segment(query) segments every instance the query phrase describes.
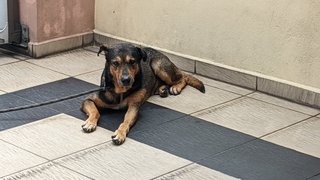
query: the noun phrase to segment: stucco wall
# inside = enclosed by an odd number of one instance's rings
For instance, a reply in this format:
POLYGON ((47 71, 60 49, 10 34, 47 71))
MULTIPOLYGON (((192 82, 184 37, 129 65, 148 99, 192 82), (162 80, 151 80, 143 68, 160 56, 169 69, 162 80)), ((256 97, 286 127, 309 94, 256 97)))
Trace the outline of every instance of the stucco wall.
POLYGON ((30 42, 41 42, 57 38, 78 34, 92 31, 94 27, 94 0, 19 0, 20 10, 20 17, 21 23, 28 25, 30 30, 30 42))
POLYGON ((202 58, 234 67, 286 80, 320 89, 320 1, 316 0, 232 0, 228 1, 222 0, 186 0, 182 1, 166 0, 96 0, 95 11, 95 29, 99 31, 184 54, 202 58))

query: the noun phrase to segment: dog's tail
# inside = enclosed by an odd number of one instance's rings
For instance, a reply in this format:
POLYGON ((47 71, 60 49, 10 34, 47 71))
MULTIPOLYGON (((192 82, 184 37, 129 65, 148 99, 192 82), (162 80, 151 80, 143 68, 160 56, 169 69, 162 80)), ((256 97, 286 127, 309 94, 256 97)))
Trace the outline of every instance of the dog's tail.
POLYGON ((183 73, 184 78, 187 84, 188 85, 189 85, 199 90, 200 92, 205 93, 205 87, 203 83, 203 82, 196 78, 191 75, 183 73))

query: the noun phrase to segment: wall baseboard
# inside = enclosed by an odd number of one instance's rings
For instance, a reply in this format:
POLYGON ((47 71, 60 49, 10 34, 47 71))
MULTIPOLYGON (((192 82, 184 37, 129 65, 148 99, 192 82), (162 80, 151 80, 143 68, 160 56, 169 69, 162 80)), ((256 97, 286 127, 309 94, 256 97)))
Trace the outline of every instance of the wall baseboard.
POLYGON ((34 42, 29 42, 28 47, 28 54, 31 56, 35 58, 39 58, 48 55, 56 53, 73 49, 85 46, 93 43, 93 32, 86 32, 88 33, 83 33, 70 36, 63 37, 57 38, 42 42, 38 43, 34 42))

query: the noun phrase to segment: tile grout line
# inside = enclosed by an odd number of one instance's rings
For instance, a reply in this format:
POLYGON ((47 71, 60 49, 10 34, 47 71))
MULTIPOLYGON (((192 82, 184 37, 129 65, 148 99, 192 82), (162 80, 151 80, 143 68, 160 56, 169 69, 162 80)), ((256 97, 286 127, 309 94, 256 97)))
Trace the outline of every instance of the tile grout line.
POLYGON ((35 153, 24 148, 12 143, 7 141, 3 139, 0 139, 2 141, 15 147, 22 150, 30 153, 34 155, 39 157, 48 161, 49 161, 51 160, 47 158, 39 155, 35 153))
MULTIPOLYGON (((243 94, 237 93, 233 91, 221 88, 222 87, 219 87, 205 83, 204 84, 204 85, 214 88, 228 92, 238 95, 245 96, 246 94, 247 93, 243 94)), ((258 92, 253 90, 252 90, 248 90, 252 92, 249 93, 254 92, 258 92)), ((227 83, 225 84, 233 86, 235 85, 233 85, 227 83)), ((239 88, 243 88, 241 87, 239 87, 239 88)), ((235 86, 236 87, 237 87, 239 86, 235 86)))
MULTIPOLYGON (((101 75, 102 73, 103 68, 99 69, 98 69, 86 72, 82 73, 72 76, 70 77, 77 78, 79 76, 84 75, 95 72, 100 71, 101 71, 101 75)), ((97 79, 99 79, 98 77, 97 79)), ((89 83, 89 82, 88 81, 88 83, 89 83)))
MULTIPOLYGON (((185 114, 180 117, 175 118, 164 122, 158 124, 157 126, 160 126, 166 123, 168 123, 184 118, 190 116, 195 117, 191 115, 196 113, 218 106, 221 106, 223 104, 237 100, 242 98, 245 96, 242 96, 235 98, 225 102, 217 104, 213 106, 211 106, 207 108, 202 109, 194 112, 189 113, 185 113, 179 112, 183 114, 185 114)), ((146 129, 142 129, 142 130, 131 133, 132 134, 141 133, 139 132, 144 132, 145 130, 146 129)), ((162 104, 157 104, 152 102, 148 102, 150 103, 158 105, 165 108, 167 107, 160 105, 162 104)))
MULTIPOLYGON (((257 98, 249 96, 247 96, 248 98, 256 100, 262 102, 272 105, 282 108, 296 112, 306 115, 310 116, 314 116, 315 115, 308 114, 304 112, 299 111, 294 109, 292 109, 288 107, 283 106, 271 103, 257 98)), ((305 106, 300 104, 295 103, 295 104, 303 106, 305 106)), ((311 108, 313 107, 306 106, 304 107, 311 108)), ((295 102, 292 102, 290 103, 294 103, 295 102)), ((316 117, 318 115, 317 113, 316 117)), ((257 92, 259 92, 258 90, 257 92)), ((274 97, 273 95, 272 97, 274 97)), ((277 98, 276 96, 275 98, 277 98)), ((283 100, 282 98, 281 100, 283 100)))
MULTIPOLYGON (((220 152, 218 152, 214 154, 206 156, 189 164, 190 165, 186 165, 184 166, 186 167, 193 164, 199 164, 197 163, 205 159, 214 157, 229 151, 237 148, 246 144, 250 143, 259 139, 259 138, 254 137, 253 139, 249 140, 234 146, 228 148, 220 152)), ((184 168, 184 167, 181 167, 179 168, 176 169, 178 170, 184 168)), ((165 175, 169 173, 171 172, 169 172, 167 173, 165 173, 162 175, 161 176, 165 175)), ((176 170, 171 171, 173 172, 176 171, 176 170)))
MULTIPOLYGON (((210 157, 210 158, 224 153, 228 151, 232 150, 249 143, 260 139, 261 140, 266 141, 262 139, 262 138, 274 133, 275 133, 284 129, 290 128, 290 127, 300 123, 308 120, 312 118, 317 116, 319 114, 312 116, 295 123, 287 126, 268 133, 258 137, 256 137, 253 139, 240 144, 229 148, 225 150, 212 155, 209 155, 194 162, 188 164, 184 166, 180 167, 176 169, 165 173, 161 175, 157 176, 151 179, 154 179, 165 175, 179 170, 180 169, 182 169, 193 164, 195 164, 200 161, 210 157)), ((319 174, 316 174, 309 178, 309 179, 317 175, 319 174)))
POLYGON ((191 113, 187 114, 188 115, 195 117, 196 116, 192 116, 195 114, 199 112, 200 112, 213 108, 218 107, 224 104, 230 103, 230 102, 238 100, 244 98, 248 97, 246 96, 254 93, 257 91, 252 91, 254 92, 247 93, 249 94, 241 95, 239 97, 223 102, 209 107, 196 111, 195 111, 191 113))
POLYGON ((298 124, 302 123, 311 119, 317 116, 318 115, 313 115, 315 116, 311 116, 296 122, 287 126, 280 128, 268 133, 258 137, 259 139, 264 140, 261 138, 263 138, 270 135, 278 132, 289 128, 298 124))
POLYGON ((305 179, 308 180, 317 176, 320 175, 320 172, 307 178, 305 179))
POLYGON ((22 169, 17 171, 6 175, 1 177, 0 178, 3 178, 11 176, 15 174, 20 173, 27 170, 38 167, 39 166, 43 165, 50 162, 51 161, 48 161, 41 163, 24 169, 22 169))
POLYGON ((71 169, 56 162, 52 161, 50 161, 54 164, 60 166, 71 171, 77 173, 75 174, 79 174, 89 179, 93 179, 92 180, 94 179, 90 177, 75 170, 71 169))
MULTIPOLYGON (((16 175, 19 175, 17 174, 24 172, 22 171, 26 171, 31 170, 35 168, 40 167, 43 165, 51 163, 54 165, 59 166, 66 169, 71 171, 75 173, 85 177, 89 179, 94 179, 92 178, 91 178, 79 172, 69 168, 57 163, 50 160, 30 167, 28 168, 22 169, 12 173, 6 175, 1 177, 0 178, 4 178, 16 175)), ((36 174, 35 172, 34 174, 36 174)))
MULTIPOLYGON (((83 151, 89 150, 90 149, 101 145, 106 144, 112 141, 113 140, 108 140, 106 141, 105 141, 101 143, 96 144, 85 148, 83 149, 78 150, 64 155, 56 158, 51 159, 50 161, 54 162, 55 161, 60 160, 58 159, 62 159, 69 156, 79 153, 83 151)), ((105 129, 104 127, 103 129, 105 129)))
POLYGON ((60 73, 58 74, 64 75, 68 77, 70 77, 72 76, 67 74, 51 69, 40 65, 27 61, 24 62, 34 65, 38 67, 45 68, 43 69, 49 70, 53 72, 60 73))
POLYGON ((111 142, 111 140, 106 141, 101 143, 99 143, 95 145, 87 147, 83 149, 78 150, 68 154, 66 154, 62 156, 56 158, 50 159, 41 156, 31 151, 25 149, 16 145, 6 141, 2 139, 0 139, 0 141, 2 141, 11 145, 17 148, 27 152, 44 159, 45 160, 47 160, 44 162, 30 167, 14 172, 4 176, 0 177, 1 178, 13 175, 14 174, 16 174, 26 170, 34 168, 50 162, 63 167, 67 169, 71 170, 86 177, 90 179, 93 179, 87 176, 80 173, 74 170, 68 168, 56 162, 55 161, 59 159, 65 158, 66 157, 80 152, 83 151, 87 150, 100 145, 105 144, 109 142, 111 142))
POLYGON ((24 62, 24 60, 16 60, 16 61, 3 64, 0 65, 0 69, 3 65, 4 66, 11 64, 17 63, 24 62))
POLYGON ((192 163, 189 163, 185 165, 172 170, 165 173, 159 175, 152 178, 150 178, 150 180, 154 180, 154 179, 162 177, 173 172, 175 172, 179 170, 189 166, 195 164, 195 162, 190 162, 192 163))

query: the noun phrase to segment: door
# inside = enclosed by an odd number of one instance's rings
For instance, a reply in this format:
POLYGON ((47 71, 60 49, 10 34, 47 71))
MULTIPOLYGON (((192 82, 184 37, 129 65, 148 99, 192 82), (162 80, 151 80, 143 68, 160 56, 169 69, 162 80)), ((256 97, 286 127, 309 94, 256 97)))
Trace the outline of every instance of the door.
POLYGON ((7 8, 8 10, 7 5, 7 0, 0 0, 0 44, 4 43, 8 43, 8 17, 7 8))

